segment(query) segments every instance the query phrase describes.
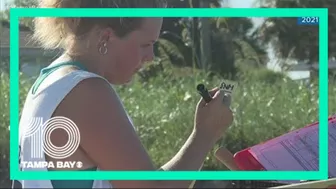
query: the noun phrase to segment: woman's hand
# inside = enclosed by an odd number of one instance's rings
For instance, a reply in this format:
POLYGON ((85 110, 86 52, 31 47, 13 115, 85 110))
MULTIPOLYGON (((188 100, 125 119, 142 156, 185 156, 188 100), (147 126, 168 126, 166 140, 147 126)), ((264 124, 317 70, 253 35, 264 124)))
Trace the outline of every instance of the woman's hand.
POLYGON ((231 97, 221 90, 215 88, 209 92, 213 99, 208 104, 202 99, 199 101, 196 107, 194 126, 195 132, 200 134, 215 142, 220 139, 222 135, 231 124, 233 120, 233 116, 232 112, 229 107, 230 105, 231 97))

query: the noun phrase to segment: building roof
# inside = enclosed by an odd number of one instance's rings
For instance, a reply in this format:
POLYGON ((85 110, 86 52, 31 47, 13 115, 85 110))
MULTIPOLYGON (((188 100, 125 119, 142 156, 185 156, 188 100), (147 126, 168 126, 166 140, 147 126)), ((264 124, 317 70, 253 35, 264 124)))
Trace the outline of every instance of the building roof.
MULTIPOLYGON (((308 64, 306 63, 302 63, 298 64, 291 66, 290 71, 308 71, 314 69, 314 70, 318 70, 319 68, 319 63, 308 64)), ((329 70, 333 70, 336 69, 336 60, 331 59, 331 60, 328 61, 328 68, 329 70)))
MULTIPOLYGON (((20 37, 19 42, 20 48, 39 48, 38 45, 31 40, 31 37, 33 33, 30 29, 30 28, 26 26, 20 25, 19 28, 20 28, 19 39, 20 37)), ((3 48, 8 48, 10 45, 10 24, 9 22, 5 20, 1 20, 1 24, 0 41, 0 47, 3 48)))
MULTIPOLYGON (((52 57, 57 55, 60 51, 58 50, 45 50, 38 45, 37 43, 32 40, 33 31, 28 27, 20 24, 19 29, 20 29, 19 38, 20 54, 21 56, 32 57, 41 56, 52 57)), ((9 57, 10 52, 10 24, 9 22, 5 20, 1 20, 0 33, 0 56, 5 57, 9 57)))

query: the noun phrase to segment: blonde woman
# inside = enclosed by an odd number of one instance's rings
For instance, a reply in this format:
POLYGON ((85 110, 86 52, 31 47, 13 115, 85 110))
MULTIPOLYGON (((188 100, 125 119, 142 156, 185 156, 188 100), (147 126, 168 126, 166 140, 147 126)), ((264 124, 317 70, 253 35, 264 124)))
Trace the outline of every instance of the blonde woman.
MULTIPOLYGON (((38 18, 35 22, 35 33, 34 38, 46 49, 64 48, 64 54, 41 71, 40 76, 30 90, 25 103, 20 122, 20 149, 21 161, 32 161, 55 162, 60 160, 50 156, 42 151, 44 143, 36 147, 42 155, 34 158, 31 146, 33 138, 26 135, 29 131, 29 119, 34 118, 41 118, 44 122, 53 118, 62 117, 71 120, 78 128, 80 135, 80 143, 76 151, 70 156, 61 161, 79 161, 83 163, 81 168, 64 168, 54 167, 34 168, 22 167, 22 170, 52 171, 69 170, 77 171, 88 170, 94 171, 107 170, 123 170, 174 171, 197 170, 201 168, 207 154, 231 123, 233 118, 232 111, 223 103, 224 93, 215 88, 210 92, 214 99, 208 104, 201 100, 196 106, 193 130, 185 143, 174 157, 168 162, 160 167, 155 167, 146 150, 142 144, 126 111, 113 86, 128 83, 143 64, 153 59, 153 45, 158 39, 162 23, 162 18, 38 18)), ((115 181, 91 180, 71 181, 49 180, 26 180, 21 182, 23 188, 163 188, 187 188, 193 181, 115 181)), ((41 7, 56 8, 64 8, 68 7, 77 8, 165 8, 166 4, 161 0, 41 0, 41 7)), ((63 146, 69 141, 67 133, 60 129, 52 131, 51 142, 56 146, 63 146)), ((44 125, 39 128, 43 130, 44 125)))

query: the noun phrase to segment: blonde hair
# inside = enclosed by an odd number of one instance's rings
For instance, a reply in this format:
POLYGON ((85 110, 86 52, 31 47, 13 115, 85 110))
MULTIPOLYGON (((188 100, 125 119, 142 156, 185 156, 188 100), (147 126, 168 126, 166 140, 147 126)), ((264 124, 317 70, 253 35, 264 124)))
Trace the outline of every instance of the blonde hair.
MULTIPOLYGON (((123 37, 140 27, 143 19, 141 18, 75 18, 47 17, 39 17, 34 20, 35 25, 34 30, 33 40, 39 43, 44 49, 55 49, 60 48, 68 50, 74 46, 76 41, 87 34, 94 26, 102 27, 111 27, 118 37, 123 37)), ((39 6, 43 8, 165 8, 166 4, 165 0, 41 0, 39 6)))

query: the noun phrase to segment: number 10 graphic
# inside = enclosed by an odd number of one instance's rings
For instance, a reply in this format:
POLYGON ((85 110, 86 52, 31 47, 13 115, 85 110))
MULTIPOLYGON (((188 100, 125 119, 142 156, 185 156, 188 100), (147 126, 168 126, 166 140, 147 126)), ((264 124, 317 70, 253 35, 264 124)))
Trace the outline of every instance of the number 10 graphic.
POLYGON ((24 126, 23 131, 24 131, 22 140, 23 139, 31 138, 31 158, 43 158, 45 153, 50 157, 56 159, 63 159, 71 156, 76 151, 79 146, 80 142, 80 135, 79 130, 75 123, 71 120, 65 117, 54 117, 44 122, 42 118, 30 118, 28 124, 24 126), (63 146, 59 147, 52 144, 51 139, 51 133, 57 129, 61 129, 65 131, 68 135, 68 139, 67 143, 63 146))

